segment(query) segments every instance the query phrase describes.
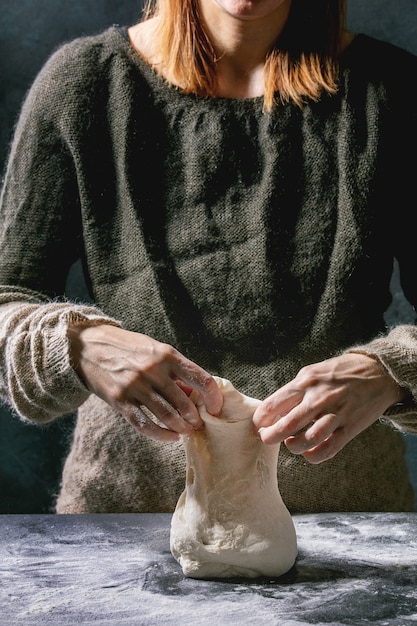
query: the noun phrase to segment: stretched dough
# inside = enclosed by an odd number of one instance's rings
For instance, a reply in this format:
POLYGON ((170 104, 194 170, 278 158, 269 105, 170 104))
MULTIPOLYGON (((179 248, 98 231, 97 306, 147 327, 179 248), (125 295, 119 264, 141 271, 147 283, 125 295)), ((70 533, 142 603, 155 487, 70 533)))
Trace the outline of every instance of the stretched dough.
POLYGON ((246 396, 237 391, 229 380, 214 377, 224 396, 224 405, 220 417, 214 417, 207 413, 200 398, 193 392, 192 396, 206 427, 183 440, 186 454, 186 486, 179 499, 171 521, 170 548, 186 576, 193 578, 257 577, 262 576, 277 577, 289 570, 294 564, 297 554, 296 534, 292 518, 280 495, 277 479, 277 466, 279 445, 265 445, 252 431, 252 416, 260 401, 246 396))

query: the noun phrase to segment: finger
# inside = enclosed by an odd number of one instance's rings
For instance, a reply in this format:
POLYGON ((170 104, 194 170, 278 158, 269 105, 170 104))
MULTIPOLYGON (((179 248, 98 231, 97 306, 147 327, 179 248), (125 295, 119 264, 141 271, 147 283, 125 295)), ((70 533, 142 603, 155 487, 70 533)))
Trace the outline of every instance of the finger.
POLYGON ((297 435, 291 436, 285 439, 285 443, 288 449, 294 454, 302 454, 309 450, 314 449, 329 438, 332 433, 340 427, 340 421, 335 414, 327 414, 317 419, 303 432, 297 435))
POLYGON ((193 388, 188 385, 184 383, 180 380, 176 380, 175 382, 186 395, 189 396, 192 394, 193 390, 193 388))
POLYGON ((316 417, 317 413, 303 404, 300 404, 287 414, 277 418, 277 421, 270 426, 260 428, 258 432, 262 441, 267 444, 274 444, 279 443, 291 437, 295 436, 308 426, 316 417))
POLYGON ((131 405, 126 407, 122 414, 127 420, 140 434, 156 441, 167 442, 173 442, 179 439, 179 434, 159 426, 138 407, 131 405))
POLYGON ((299 405, 303 398, 304 393, 296 390, 289 390, 288 386, 284 386, 276 392, 264 400, 257 408, 253 416, 253 422, 256 428, 267 428, 280 420, 298 405, 299 405))
MULTIPOLYGON (((146 401, 146 406, 155 417, 170 430, 185 435, 191 434, 195 428, 200 428, 203 423, 195 405, 181 389, 174 383, 172 383, 159 392, 153 391, 148 394, 146 401)), ((138 404, 143 404, 142 400, 138 399, 138 404)))
POLYGON ((168 385, 164 391, 164 396, 170 405, 174 407, 182 419, 192 425, 195 430, 203 427, 204 423, 199 413, 195 403, 189 398, 193 390, 187 385, 178 385, 176 382, 168 385))
POLYGON ((200 393, 205 406, 208 413, 215 416, 220 415, 223 404, 223 396, 213 376, 201 368, 191 361, 186 361, 181 363, 181 368, 176 373, 180 381, 184 384, 196 390, 200 393))
POLYGON ((349 439, 344 428, 340 427, 331 434, 328 439, 316 447, 305 452, 303 456, 310 464, 319 464, 332 458, 348 443, 349 439))

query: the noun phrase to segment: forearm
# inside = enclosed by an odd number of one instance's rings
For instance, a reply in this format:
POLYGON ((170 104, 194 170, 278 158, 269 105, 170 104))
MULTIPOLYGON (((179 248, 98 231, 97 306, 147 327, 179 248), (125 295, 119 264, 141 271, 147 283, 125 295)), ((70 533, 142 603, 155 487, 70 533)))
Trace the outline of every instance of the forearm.
POLYGON ((90 393, 72 367, 68 334, 69 325, 83 321, 93 325, 104 323, 118 325, 115 321, 105 316, 96 307, 59 302, 38 303, 26 301, 15 301, 6 303, 7 296, 2 295, 0 299, 0 396, 21 418, 40 423, 48 422, 59 416, 72 412, 85 401, 90 393))

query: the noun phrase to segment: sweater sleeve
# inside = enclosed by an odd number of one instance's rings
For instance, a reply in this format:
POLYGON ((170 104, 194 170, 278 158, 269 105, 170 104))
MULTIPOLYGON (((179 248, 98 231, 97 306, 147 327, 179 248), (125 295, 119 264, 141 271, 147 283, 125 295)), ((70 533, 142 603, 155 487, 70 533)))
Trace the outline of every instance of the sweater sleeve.
POLYGON ((417 327, 413 325, 399 325, 391 330, 385 337, 379 337, 366 344, 350 348, 347 352, 354 352, 369 355, 378 359, 397 383, 410 392, 410 399, 405 402, 396 404, 388 409, 384 414, 384 418, 388 419, 395 427, 405 432, 417 433, 417 327))
POLYGON ((93 305, 69 303, 64 296, 68 273, 74 262, 84 255, 79 182, 79 162, 75 148, 76 128, 82 134, 89 119, 88 96, 94 89, 92 74, 79 70, 78 53, 79 43, 63 46, 45 64, 26 96, 15 130, 0 197, 0 399, 10 406, 22 419, 42 423, 72 412, 85 401, 90 394, 71 366, 69 357, 68 324, 81 320, 93 324, 103 323, 119 324, 93 305))
POLYGON ((90 393, 78 376, 70 363, 69 346, 67 332, 69 323, 81 321, 93 324, 106 324, 119 325, 117 321, 102 314, 96 307, 88 305, 77 305, 66 302, 41 303, 33 301, 25 293, 19 295, 26 300, 16 300, 17 293, 0 295, 0 353, 2 357, 0 364, 0 398, 14 410, 21 419, 42 423, 48 422, 67 413, 72 412, 86 400, 90 393))

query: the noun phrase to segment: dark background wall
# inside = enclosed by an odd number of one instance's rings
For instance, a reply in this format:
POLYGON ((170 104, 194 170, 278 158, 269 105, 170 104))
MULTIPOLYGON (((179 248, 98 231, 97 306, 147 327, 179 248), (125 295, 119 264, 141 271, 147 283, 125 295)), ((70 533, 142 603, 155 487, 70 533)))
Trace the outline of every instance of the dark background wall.
MULTIPOLYGON (((0 0, 0 170, 3 170, 12 131, 24 95, 45 60, 60 43, 78 36, 97 32, 113 24, 127 25, 139 20, 143 4, 142 0, 78 0, 74 2, 62 0, 0 0)), ((23 424, 4 407, 0 409, 0 513, 21 513, 50 512, 54 494, 58 489, 62 460, 69 446, 74 417, 66 417, 46 427, 23 424)), ((348 9, 348 20, 351 30, 376 36, 401 46, 417 54, 417 0, 351 0, 348 9)), ((388 323, 414 321, 414 313, 404 300, 395 272, 392 283, 393 303, 386 315, 388 323)), ((407 454, 413 482, 417 491, 417 437, 407 436, 406 440, 408 448, 407 454)), ((83 298, 85 294, 82 278, 76 266, 68 282, 68 294, 83 298)))

